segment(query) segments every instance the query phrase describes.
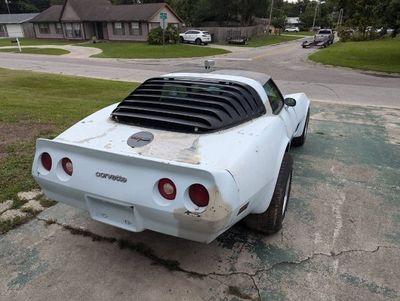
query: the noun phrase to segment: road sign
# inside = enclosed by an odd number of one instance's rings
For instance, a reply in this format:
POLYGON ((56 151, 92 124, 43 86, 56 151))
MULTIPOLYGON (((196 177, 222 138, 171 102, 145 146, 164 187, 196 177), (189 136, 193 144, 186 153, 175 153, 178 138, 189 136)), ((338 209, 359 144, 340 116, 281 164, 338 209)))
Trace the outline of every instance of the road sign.
POLYGON ((164 30, 167 28, 168 24, 169 23, 165 20, 164 19, 160 20, 160 27, 164 30))
POLYGON ((166 12, 160 12, 160 27, 164 30, 166 29, 168 24, 167 19, 168 17, 166 12))
POLYGON ((166 12, 160 12, 160 19, 163 20, 167 20, 168 17, 166 12))

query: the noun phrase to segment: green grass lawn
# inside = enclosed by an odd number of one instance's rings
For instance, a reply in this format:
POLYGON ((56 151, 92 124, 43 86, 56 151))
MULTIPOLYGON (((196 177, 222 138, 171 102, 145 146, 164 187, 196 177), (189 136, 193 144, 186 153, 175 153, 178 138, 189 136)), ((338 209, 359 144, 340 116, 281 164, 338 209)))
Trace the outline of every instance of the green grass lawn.
MULTIPOLYGON (((21 38, 19 39, 21 46, 25 46, 46 45, 64 45, 77 43, 77 41, 60 40, 52 39, 35 39, 25 38, 21 38)), ((5 46, 17 46, 17 44, 15 43, 11 43, 11 39, 12 41, 13 39, 6 38, 4 39, 0 39, 0 47, 5 46)))
MULTIPOLYGON (((35 54, 50 55, 62 55, 70 53, 69 51, 63 49, 49 48, 42 48, 29 47, 25 48, 21 48, 22 52, 21 53, 35 54)), ((6 49, 0 49, 0 52, 5 52, 20 53, 18 48, 10 48, 6 49)))
MULTIPOLYGON (((0 68, 0 84, 1 88, 0 105, 0 186, 0 202, 10 199, 17 201, 16 194, 20 191, 28 191, 37 187, 31 175, 31 166, 35 149, 35 142, 38 137, 52 138, 84 117, 108 105, 119 101, 135 88, 138 84, 112 81, 36 73, 25 71, 13 71, 0 68)), ((18 208, 18 203, 13 203, 18 208)))
POLYGON ((298 37, 279 35, 270 35, 266 36, 260 37, 250 39, 247 45, 243 45, 243 46, 250 47, 258 47, 270 45, 277 44, 284 42, 295 40, 300 38, 302 37, 298 37))
POLYGON ((364 70, 378 71, 392 73, 400 73, 400 39, 396 39, 387 38, 389 39, 361 42, 339 42, 325 49, 323 49, 309 56, 312 61, 330 65, 349 67, 364 70))
POLYGON ((98 43, 94 44, 90 43, 83 43, 78 46, 95 47, 103 50, 103 52, 92 57, 107 58, 124 58, 128 59, 139 58, 143 59, 146 58, 174 58, 197 57, 209 56, 229 53, 229 51, 218 49, 199 46, 177 44, 173 45, 166 45, 165 48, 160 45, 150 45, 146 43, 111 42, 104 43, 98 43))

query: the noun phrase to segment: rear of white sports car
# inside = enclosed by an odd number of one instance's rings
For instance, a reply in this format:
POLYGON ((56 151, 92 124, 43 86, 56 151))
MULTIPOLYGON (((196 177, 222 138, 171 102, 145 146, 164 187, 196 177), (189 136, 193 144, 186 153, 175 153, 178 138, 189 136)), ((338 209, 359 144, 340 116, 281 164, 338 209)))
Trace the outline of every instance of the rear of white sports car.
POLYGON ((50 198, 88 211, 93 219, 121 228, 136 232, 147 229, 202 242, 209 242, 221 233, 230 224, 234 214, 238 212, 238 195, 235 181, 227 171, 208 171, 175 162, 148 159, 133 155, 122 155, 111 151, 84 147, 75 143, 64 143, 60 138, 53 141, 40 139, 37 143, 37 152, 33 165, 34 176, 46 195, 50 198))
POLYGON ((227 229, 250 213, 262 213, 267 209, 273 194, 285 150, 290 142, 283 119, 274 117, 266 109, 265 102, 267 97, 261 85, 254 80, 241 81, 236 76, 208 76, 196 75, 189 78, 177 74, 148 80, 121 102, 103 109, 80 121, 53 140, 38 139, 31 173, 49 198, 88 211, 95 220, 134 232, 139 232, 146 229, 201 242, 210 242, 227 229))
POLYGON ((38 139, 32 173, 46 195, 50 198, 88 211, 93 219, 118 227, 136 232, 147 229, 201 242, 209 242, 246 215, 248 202, 240 199, 239 189, 232 175, 225 167, 230 159, 226 157, 229 143, 222 149, 207 140, 217 138, 237 143, 236 131, 231 129, 234 123, 262 115, 265 108, 256 92, 251 87, 239 83, 221 84, 217 82, 189 81, 182 79, 165 79, 161 78, 148 81, 118 105, 112 105, 85 118, 53 140, 38 139), (243 92, 248 101, 259 102, 259 109, 251 108, 254 104, 241 105, 237 98, 243 92), (227 127, 216 136, 213 131, 227 127), (185 87, 189 87, 185 93, 178 93, 185 87), (160 101, 160 97, 169 102, 160 101))

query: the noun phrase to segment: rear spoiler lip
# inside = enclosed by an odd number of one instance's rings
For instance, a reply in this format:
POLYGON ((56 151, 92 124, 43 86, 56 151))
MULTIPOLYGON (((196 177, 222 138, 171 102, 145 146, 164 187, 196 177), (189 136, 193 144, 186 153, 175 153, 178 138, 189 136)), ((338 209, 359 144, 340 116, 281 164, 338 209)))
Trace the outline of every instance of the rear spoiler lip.
POLYGON ((194 164, 183 162, 163 159, 155 158, 150 158, 139 154, 131 153, 122 153, 99 149, 88 146, 76 143, 62 141, 61 139, 56 138, 52 140, 43 138, 38 138, 36 142, 36 152, 35 156, 34 161, 36 161, 38 156, 38 149, 43 147, 50 149, 54 145, 61 146, 67 153, 69 149, 74 152, 82 153, 86 153, 95 152, 100 153, 104 155, 112 156, 116 158, 120 158, 122 157, 135 159, 140 160, 151 163, 156 163, 166 165, 192 169, 199 170, 207 172, 211 174, 223 171, 220 169, 214 169, 200 163, 198 164, 194 164))

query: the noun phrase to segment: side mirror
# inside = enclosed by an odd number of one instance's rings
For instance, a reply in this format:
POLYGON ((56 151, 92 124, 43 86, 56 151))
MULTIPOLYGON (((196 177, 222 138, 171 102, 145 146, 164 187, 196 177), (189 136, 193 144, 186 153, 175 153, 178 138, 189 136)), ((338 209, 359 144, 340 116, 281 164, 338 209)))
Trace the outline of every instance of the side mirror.
POLYGON ((285 98, 284 101, 285 105, 290 106, 288 107, 292 107, 296 106, 296 100, 293 98, 285 98))

